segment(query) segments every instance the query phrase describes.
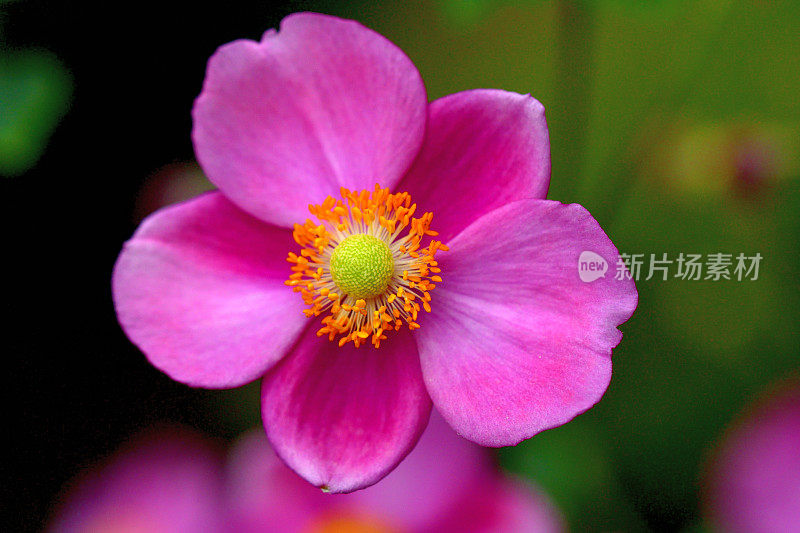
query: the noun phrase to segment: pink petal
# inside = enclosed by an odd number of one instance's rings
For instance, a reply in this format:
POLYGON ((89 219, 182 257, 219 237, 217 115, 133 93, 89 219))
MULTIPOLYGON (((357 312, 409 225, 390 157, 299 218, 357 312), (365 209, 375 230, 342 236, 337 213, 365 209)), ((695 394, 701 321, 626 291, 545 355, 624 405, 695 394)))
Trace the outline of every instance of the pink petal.
POLYGON ((237 443, 228 462, 229 507, 232 513, 228 522, 234 532, 257 533, 262 531, 301 532, 333 529, 338 520, 353 520, 366 529, 368 525, 403 531, 428 531, 543 532, 559 530, 560 516, 544 496, 526 485, 501 476, 490 460, 487 450, 459 437, 437 413, 433 412, 428 426, 416 447, 386 478, 371 487, 348 494, 325 494, 299 478, 276 457, 262 431, 252 432, 237 443))
POLYGON ((303 337, 294 351, 265 376, 262 386, 262 415, 267 435, 278 455, 297 473, 313 484, 334 492, 350 492, 375 483, 393 469, 414 446, 427 423, 431 404, 422 381, 417 350, 409 331, 396 333, 376 350, 371 345, 355 348, 350 343, 339 349, 336 343, 316 336, 312 328, 303 337))
POLYGON ((92 470, 73 486, 66 496, 63 506, 46 531, 54 533, 76 533, 90 531, 156 531, 166 533, 193 531, 222 532, 221 475, 218 458, 208 444, 192 434, 172 430, 158 432, 137 440, 118 453, 103 467, 92 470))
POLYGON ((426 315, 417 336, 425 382, 436 407, 462 436, 488 446, 513 445, 543 430, 561 425, 595 404, 603 394, 611 377, 611 351, 622 338, 616 326, 628 319, 636 307, 637 295, 633 281, 613 279, 618 252, 599 226, 583 207, 542 200, 517 201, 491 212, 472 224, 450 243, 450 252, 441 254, 440 263, 444 280, 436 289, 432 313, 426 315), (609 270, 605 276, 586 284, 578 276, 578 258, 583 251, 594 251, 606 260, 609 270))
POLYGON ((259 533, 267 531, 279 531, 285 533, 306 532, 315 519, 334 503, 331 495, 324 494, 291 471, 275 454, 268 442, 263 430, 259 428, 247 434, 236 443, 229 457, 226 474, 227 488, 227 503, 230 513, 229 521, 230 530, 242 533, 259 533))
POLYGON ((546 198, 550 175, 550 146, 543 106, 532 97, 499 90, 473 90, 446 96, 430 104, 428 127, 424 144, 417 159, 408 174, 397 187, 397 191, 408 191, 421 210, 434 212, 433 227, 445 243, 482 215, 513 200, 546 198))
POLYGON ((420 531, 433 533, 443 531, 469 531, 473 533, 554 533, 566 530, 559 512, 543 494, 522 483, 498 475, 493 479, 485 480, 483 484, 475 486, 458 501, 453 511, 442 515, 438 521, 420 531))
POLYGON ((417 154, 423 139, 428 99, 418 71, 402 51, 380 35, 355 22, 313 13, 298 13, 283 19, 280 32, 268 31, 259 42, 240 40, 222 46, 210 60, 202 93, 195 102, 193 138, 197 157, 208 177, 237 205, 263 220, 286 226, 308 218, 307 206, 339 192, 340 185, 353 189, 373 188, 376 182, 388 187, 395 185, 417 154))
POLYGON ((431 415, 429 424, 416 446, 395 470, 378 483, 361 491, 341 497, 339 504, 348 504, 355 509, 369 510, 388 523, 402 525, 404 530, 418 531, 437 521, 439 517, 452 511, 464 496, 488 481, 494 481, 497 472, 486 449, 481 448, 457 435, 434 409, 431 415))
POLYGON ((307 322, 302 312, 302 300, 283 283, 291 273, 285 255, 296 247, 289 231, 262 222, 239 210, 219 193, 214 192, 159 211, 147 218, 121 252, 114 269, 112 284, 115 306, 120 324, 129 337, 145 354, 151 363, 174 379, 195 386, 214 388, 239 386, 260 376, 287 352, 307 322))

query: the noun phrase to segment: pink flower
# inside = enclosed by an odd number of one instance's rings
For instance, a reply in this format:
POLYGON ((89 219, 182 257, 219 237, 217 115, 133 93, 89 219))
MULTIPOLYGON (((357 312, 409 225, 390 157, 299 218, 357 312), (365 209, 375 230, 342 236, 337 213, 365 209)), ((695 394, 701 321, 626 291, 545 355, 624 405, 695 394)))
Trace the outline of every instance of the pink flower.
POLYGON ((193 139, 198 160, 218 191, 160 211, 145 220, 119 256, 113 278, 114 302, 121 326, 154 365, 178 381, 207 388, 235 387, 262 376, 262 412, 266 433, 277 454, 303 478, 332 492, 348 492, 373 484, 391 471, 414 446, 427 422, 432 402, 462 436, 486 446, 513 445, 543 430, 563 424, 598 402, 611 380, 611 352, 622 336, 616 327, 631 315, 638 299, 633 281, 612 275, 619 257, 612 243, 584 207, 545 200, 550 172, 548 135, 542 105, 529 96, 495 90, 472 90, 428 103, 421 77, 409 59, 388 40, 354 22, 305 12, 285 18, 280 32, 268 31, 260 42, 241 40, 222 46, 210 60, 202 93, 195 102, 193 139), (595 252, 607 262, 608 274, 592 282, 580 281, 578 259, 583 251, 595 252))
POLYGON ((458 437, 434 411, 429 425, 415 448, 401 465, 378 484, 364 490, 345 495, 324 494, 301 480, 282 463, 272 451, 262 433, 251 433, 239 442, 229 461, 227 481, 232 490, 229 502, 231 513, 229 523, 234 530, 244 533, 255 533, 272 529, 287 533, 352 531, 377 532, 483 532, 490 533, 534 532, 541 533, 562 530, 561 516, 543 494, 520 482, 500 475, 483 449, 458 437))
POLYGON ((234 447, 225 466, 204 441, 197 437, 177 432, 156 434, 142 442, 132 444, 71 488, 47 531, 54 533, 84 532, 239 533, 331 533, 339 531, 366 532, 484 532, 488 533, 547 532, 562 530, 560 514, 542 494, 523 483, 501 476, 482 449, 460 438, 436 415, 408 459, 380 484, 350 495, 323 494, 288 469, 271 450, 262 431, 248 434, 234 447))
POLYGON ((800 381, 796 380, 760 404, 732 429, 716 457, 707 490, 709 510, 713 523, 725 532, 772 533, 795 531, 800 530, 800 381))
POLYGON ((201 438, 185 431, 167 430, 154 432, 128 444, 105 464, 89 471, 68 488, 56 514, 46 530, 52 533, 108 533, 131 532, 184 533, 198 531, 220 532, 224 522, 222 468, 217 453, 201 438))

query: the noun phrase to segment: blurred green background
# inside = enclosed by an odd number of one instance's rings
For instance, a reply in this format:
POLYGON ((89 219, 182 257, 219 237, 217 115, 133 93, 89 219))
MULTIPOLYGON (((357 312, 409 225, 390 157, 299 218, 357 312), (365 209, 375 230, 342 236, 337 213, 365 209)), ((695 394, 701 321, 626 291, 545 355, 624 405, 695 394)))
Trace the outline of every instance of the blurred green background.
POLYGON ((307 8, 358 20, 397 43, 420 69, 431 99, 469 88, 495 87, 533 95, 545 105, 552 147, 551 199, 586 205, 622 253, 645 254, 644 274, 650 255, 730 253, 763 256, 757 280, 694 281, 677 278, 639 277, 639 310, 621 327, 625 337, 614 353, 614 373, 609 391, 596 407, 564 426, 497 453, 501 466, 539 484, 554 498, 573 531, 704 531, 701 484, 709 456, 734 416, 774 382, 800 369, 797 318, 800 314, 800 222, 800 7, 794 1, 593 1, 432 0, 403 2, 294 2, 268 7, 256 2, 236 2, 224 13, 200 8, 140 6, 104 12, 100 4, 76 10, 23 1, 0 5, 3 43, 0 59, 0 166, 6 198, 15 201, 12 248, 19 246, 18 264, 20 325, 9 343, 23 429, 17 433, 22 470, 35 480, 23 483, 20 523, 35 524, 60 486, 83 465, 109 451, 128 434, 155 421, 178 420, 227 439, 259 423, 257 384, 233 391, 195 391, 173 383, 148 366, 115 325, 107 285, 115 254, 144 212, 204 188, 197 169, 174 171, 191 162, 189 109, 202 81, 205 61, 216 46, 239 37, 256 39, 288 12, 307 8), (103 13, 107 24, 93 33, 76 35, 88 15, 103 13), (31 331, 54 331, 60 350, 49 349, 51 339, 31 340, 31 331), (54 318, 82 306, 79 318, 54 318))

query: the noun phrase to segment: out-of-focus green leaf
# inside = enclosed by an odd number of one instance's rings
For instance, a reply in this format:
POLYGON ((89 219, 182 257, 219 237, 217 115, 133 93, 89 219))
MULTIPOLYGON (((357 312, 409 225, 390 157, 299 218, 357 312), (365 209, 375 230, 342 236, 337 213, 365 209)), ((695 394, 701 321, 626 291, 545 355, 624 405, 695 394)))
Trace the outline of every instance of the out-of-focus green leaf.
POLYGON ((70 74, 58 59, 49 52, 32 50, 18 52, 6 51, 0 52, 0 174, 6 176, 20 175, 33 166, 41 156, 54 129, 68 109, 72 92, 72 82, 70 74))

